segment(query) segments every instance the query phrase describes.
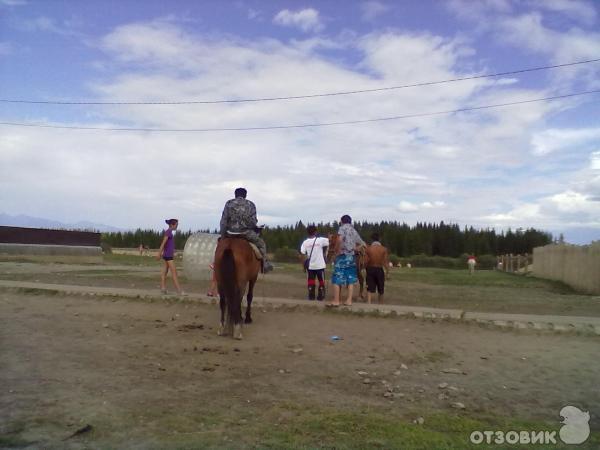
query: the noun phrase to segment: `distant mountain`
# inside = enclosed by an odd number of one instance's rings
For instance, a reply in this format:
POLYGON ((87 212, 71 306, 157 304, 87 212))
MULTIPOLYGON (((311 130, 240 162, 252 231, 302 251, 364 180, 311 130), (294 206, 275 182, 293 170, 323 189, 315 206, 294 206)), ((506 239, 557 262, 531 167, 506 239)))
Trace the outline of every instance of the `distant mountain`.
POLYGON ((75 223, 65 223, 48 219, 21 215, 14 216, 2 213, 0 213, 0 225, 7 226, 52 229, 90 230, 103 232, 122 231, 122 229, 104 224, 99 224, 86 221, 82 221, 75 223))

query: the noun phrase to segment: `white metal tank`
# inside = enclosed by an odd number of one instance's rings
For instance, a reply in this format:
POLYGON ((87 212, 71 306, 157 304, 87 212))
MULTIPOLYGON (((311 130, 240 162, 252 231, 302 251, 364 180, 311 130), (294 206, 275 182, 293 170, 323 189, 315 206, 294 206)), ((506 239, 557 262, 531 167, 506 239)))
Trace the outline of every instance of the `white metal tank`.
POLYGON ((212 276, 212 271, 210 266, 213 262, 219 234, 203 233, 198 232, 191 235, 187 240, 184 247, 183 256, 183 263, 184 273, 187 279, 194 280, 210 280, 212 276))

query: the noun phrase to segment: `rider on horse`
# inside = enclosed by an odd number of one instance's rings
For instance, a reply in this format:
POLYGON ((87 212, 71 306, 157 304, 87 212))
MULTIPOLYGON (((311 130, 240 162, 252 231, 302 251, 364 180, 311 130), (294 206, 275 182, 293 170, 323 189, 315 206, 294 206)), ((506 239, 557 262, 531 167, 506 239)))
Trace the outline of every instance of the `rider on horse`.
POLYGON ((246 199, 247 191, 243 188, 237 188, 235 191, 235 198, 226 202, 222 215, 220 223, 220 233, 223 238, 228 236, 228 232, 237 235, 241 235, 250 242, 256 245, 262 255, 263 265, 263 270, 265 273, 271 271, 273 267, 266 257, 266 245, 264 241, 257 232, 257 221, 256 208, 253 202, 246 199))

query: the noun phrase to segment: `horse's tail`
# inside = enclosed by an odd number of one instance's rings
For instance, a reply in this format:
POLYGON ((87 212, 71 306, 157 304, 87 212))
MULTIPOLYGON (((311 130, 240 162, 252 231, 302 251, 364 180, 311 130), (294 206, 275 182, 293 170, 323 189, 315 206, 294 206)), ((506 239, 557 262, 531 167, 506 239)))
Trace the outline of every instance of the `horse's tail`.
POLYGON ((233 324, 239 323, 241 319, 241 297, 237 280, 235 260, 231 247, 224 250, 220 266, 221 270, 221 279, 226 281, 223 285, 224 295, 226 299, 228 315, 230 323, 233 324))

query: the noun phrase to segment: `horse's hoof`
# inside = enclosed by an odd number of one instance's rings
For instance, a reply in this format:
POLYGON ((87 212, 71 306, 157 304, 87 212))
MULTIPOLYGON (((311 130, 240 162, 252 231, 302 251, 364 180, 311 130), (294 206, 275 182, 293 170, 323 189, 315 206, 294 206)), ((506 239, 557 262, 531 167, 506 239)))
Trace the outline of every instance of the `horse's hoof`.
POLYGON ((246 317, 244 323, 247 324, 251 324, 252 322, 252 318, 250 317, 246 317))
POLYGON ((223 324, 221 324, 218 329, 217 334, 218 336, 222 336, 226 335, 225 330, 225 328, 223 324))
POLYGON ((240 340, 243 338, 241 328, 242 328, 240 324, 234 326, 233 337, 238 340, 240 340))

